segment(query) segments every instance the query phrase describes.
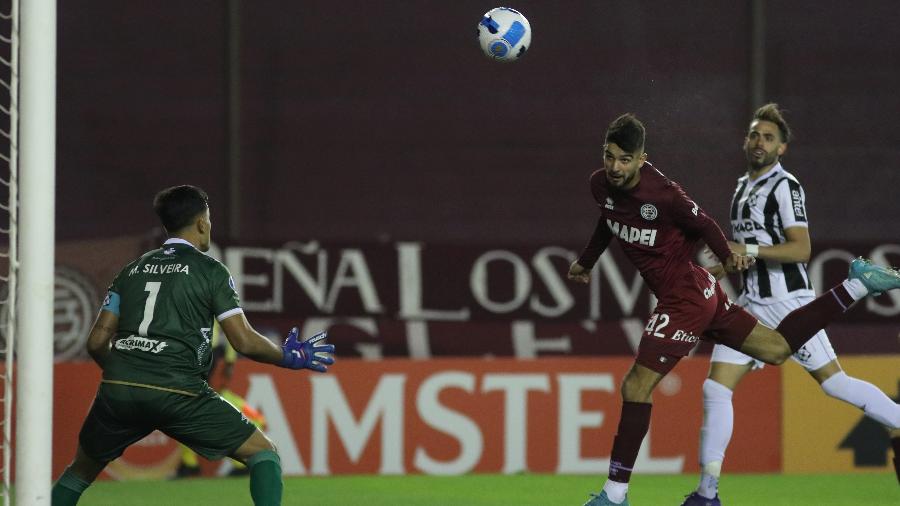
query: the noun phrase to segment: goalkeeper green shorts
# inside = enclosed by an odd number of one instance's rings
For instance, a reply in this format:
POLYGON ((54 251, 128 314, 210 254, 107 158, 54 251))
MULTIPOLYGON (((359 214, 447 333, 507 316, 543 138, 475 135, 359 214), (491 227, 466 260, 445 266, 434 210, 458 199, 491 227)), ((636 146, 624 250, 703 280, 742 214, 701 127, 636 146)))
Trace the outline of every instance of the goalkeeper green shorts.
POLYGON ((140 440, 156 429, 174 439, 184 444, 207 459, 216 460, 230 455, 236 450, 252 435, 256 428, 244 415, 209 387, 196 396, 157 389, 108 383, 103 382, 100 386, 92 406, 85 420, 79 435, 79 443, 86 454, 100 462, 109 462, 120 456, 128 446, 140 440))

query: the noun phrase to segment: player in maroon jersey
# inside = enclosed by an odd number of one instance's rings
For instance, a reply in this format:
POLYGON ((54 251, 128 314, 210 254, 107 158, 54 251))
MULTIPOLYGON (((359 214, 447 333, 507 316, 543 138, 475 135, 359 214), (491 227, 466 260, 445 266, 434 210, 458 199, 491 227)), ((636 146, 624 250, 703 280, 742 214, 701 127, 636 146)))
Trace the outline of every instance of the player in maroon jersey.
POLYGON ((637 268, 659 301, 645 328, 634 364, 624 379, 621 389, 623 406, 612 450, 608 479, 601 492, 588 501, 585 506, 628 504, 626 495, 631 474, 641 443, 649 428, 652 392, 660 380, 703 338, 723 344, 770 364, 781 364, 811 337, 856 301, 868 295, 900 287, 900 272, 858 259, 852 263, 849 278, 814 300, 789 314, 775 330, 759 323, 753 316, 729 300, 713 275, 692 261, 701 241, 711 249, 730 273, 744 270, 752 264, 752 258, 732 251, 721 229, 679 186, 650 164, 644 151, 645 131, 643 124, 632 114, 625 114, 614 120, 607 131, 604 149, 604 168, 591 175, 591 190, 601 212, 595 231, 580 257, 571 265, 568 276, 574 281, 588 283, 593 265, 614 237, 618 239, 626 255, 637 268))

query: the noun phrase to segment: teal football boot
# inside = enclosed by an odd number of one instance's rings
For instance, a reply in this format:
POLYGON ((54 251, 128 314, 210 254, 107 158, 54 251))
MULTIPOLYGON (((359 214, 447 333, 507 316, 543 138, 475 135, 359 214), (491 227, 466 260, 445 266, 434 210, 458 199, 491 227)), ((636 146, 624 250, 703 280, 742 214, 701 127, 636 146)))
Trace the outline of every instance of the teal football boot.
POLYGON ((622 503, 615 503, 610 500, 607 495, 605 491, 602 491, 598 494, 591 494, 591 499, 586 502, 583 506, 629 506, 627 496, 622 503))
POLYGON ((849 279, 858 279, 868 289, 869 293, 876 296, 886 291, 894 289, 900 288, 900 273, 895 269, 874 264, 870 261, 862 258, 856 258, 850 264, 848 276, 849 279))

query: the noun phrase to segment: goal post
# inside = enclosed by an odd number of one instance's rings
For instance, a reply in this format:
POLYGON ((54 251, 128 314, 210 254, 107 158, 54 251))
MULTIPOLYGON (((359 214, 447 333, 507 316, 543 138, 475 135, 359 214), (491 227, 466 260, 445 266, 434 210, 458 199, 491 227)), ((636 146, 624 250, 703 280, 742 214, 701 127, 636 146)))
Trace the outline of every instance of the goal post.
POLYGON ((20 4, 19 117, 19 275, 16 362, 15 505, 50 505, 52 448, 53 350, 53 328, 55 217, 55 190, 56 18, 56 0, 29 0, 20 4))
POLYGON ((2 455, 0 474, 2 478, 2 506, 11 505, 11 492, 13 437, 12 433, 14 358, 16 319, 17 267, 18 263, 17 241, 18 187, 17 168, 18 130, 18 71, 19 21, 18 0, 13 0, 0 14, 0 83, 2 87, 0 93, 0 124, 3 146, 0 162, 8 171, 1 171, 0 182, 6 191, 6 204, 0 204, 6 215, 6 220, 0 219, 0 236, 5 236, 5 249, 0 255, 4 268, 0 270, 0 281, 6 286, 0 301, 2 308, 2 346, 3 372, 0 376, 2 413, 2 440, 0 444, 2 455))

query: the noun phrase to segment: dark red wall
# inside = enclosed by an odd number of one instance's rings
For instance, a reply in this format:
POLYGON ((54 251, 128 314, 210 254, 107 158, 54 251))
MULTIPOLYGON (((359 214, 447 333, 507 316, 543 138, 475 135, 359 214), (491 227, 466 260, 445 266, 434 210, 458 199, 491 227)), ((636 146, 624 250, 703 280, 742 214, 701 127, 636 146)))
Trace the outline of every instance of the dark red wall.
MULTIPOLYGON (((733 1, 521 1, 514 4, 529 17, 535 35, 525 60, 505 66, 482 58, 474 39, 476 22, 492 4, 472 1, 254 1, 242 2, 242 54, 244 239, 277 241, 304 238, 361 241, 389 238, 500 244, 546 242, 580 245, 592 229, 594 210, 585 180, 600 161, 602 134, 611 118, 629 110, 646 120, 650 158, 722 221, 736 176, 743 170, 741 144, 749 113, 749 3, 733 1)), ((58 236, 65 239, 139 233, 156 225, 149 205, 155 190, 187 181, 205 187, 212 195, 217 233, 225 234, 227 197, 225 101, 225 9, 222 1, 177 2, 163 9, 158 2, 59 2, 58 163, 58 236)), ((784 164, 806 184, 813 239, 887 240, 900 237, 898 160, 900 156, 900 70, 900 14, 893 1, 872 1, 851 9, 845 2, 768 2, 768 98, 788 107, 796 136, 784 164)))

